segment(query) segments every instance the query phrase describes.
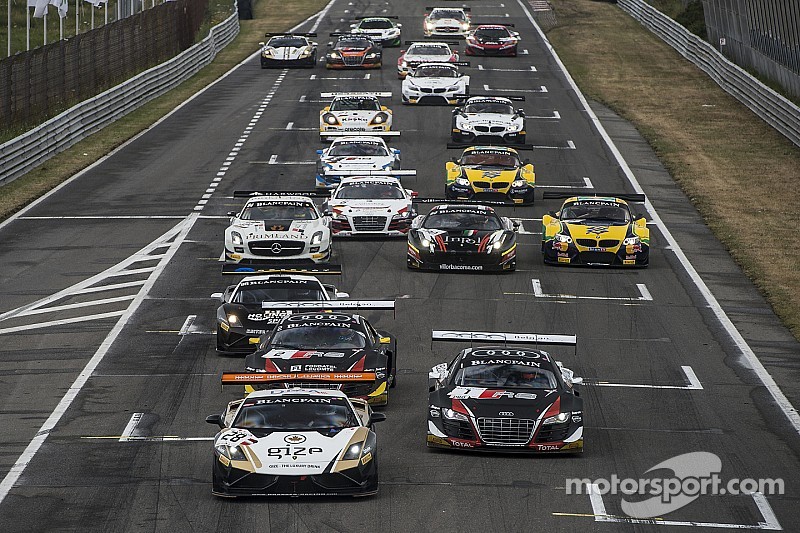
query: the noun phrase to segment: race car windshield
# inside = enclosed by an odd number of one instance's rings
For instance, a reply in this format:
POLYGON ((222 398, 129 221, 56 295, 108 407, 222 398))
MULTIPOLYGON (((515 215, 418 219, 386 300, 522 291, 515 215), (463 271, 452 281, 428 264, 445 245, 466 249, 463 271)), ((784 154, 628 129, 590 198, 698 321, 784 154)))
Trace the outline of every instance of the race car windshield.
POLYGON ((423 67, 419 67, 415 70, 413 75, 418 78, 427 77, 454 78, 458 77, 458 71, 452 67, 438 66, 425 66, 423 67))
POLYGON ((460 230, 468 230, 491 231, 502 229, 502 225, 498 217, 494 214, 486 214, 474 212, 456 212, 441 211, 430 213, 425 219, 423 227, 427 229, 437 229, 449 231, 460 230))
POLYGON ((422 45, 418 46, 412 46, 407 52, 407 54, 412 55, 435 56, 446 56, 448 57, 452 55, 448 48, 437 46, 433 46, 422 45))
POLYGON ((239 411, 233 423, 233 427, 250 430, 297 431, 357 427, 359 424, 355 414, 344 398, 308 398, 293 396, 285 396, 278 398, 270 398, 268 403, 260 403, 258 399, 247 400, 239 411), (312 401, 302 401, 306 399, 312 401))
POLYGON ((306 40, 299 38, 287 38, 274 38, 269 41, 268 44, 269 47, 278 48, 289 47, 294 48, 298 48, 306 46, 306 40))
POLYGON ((514 168, 518 167, 520 163, 518 158, 514 155, 510 154, 492 153, 472 152, 461 157, 461 165, 490 166, 494 166, 508 168, 514 168))
POLYGON ((338 41, 335 46, 336 49, 366 49, 371 47, 372 45, 371 41, 364 39, 349 39, 338 41))
POLYGON ((369 98, 337 98, 332 103, 330 107, 330 111, 352 111, 357 110, 380 111, 381 109, 380 105, 377 99, 369 98))
POLYGON ((334 145, 330 148, 327 155, 332 156, 380 156, 385 156, 389 155, 385 147, 376 143, 342 143, 334 145))
POLYGON ((362 29, 389 29, 393 27, 393 24, 388 20, 382 20, 368 20, 362 21, 358 28, 362 29))
POLYGON ((366 347, 366 338, 362 333, 351 328, 334 326, 303 326, 278 331, 270 341, 270 345, 300 349, 358 349, 366 347))
POLYGON ((261 302, 278 301, 318 301, 325 300, 326 296, 319 286, 315 287, 311 284, 295 286, 279 285, 265 285, 261 286, 250 286, 241 288, 236 292, 231 300, 232 303, 245 304, 260 304, 261 302))
POLYGON ((436 10, 431 13, 430 19, 434 20, 449 19, 453 19, 461 21, 467 20, 464 11, 454 10, 436 10))
MULTIPOLYGON (((308 204, 266 204, 246 206, 239 217, 242 220, 314 220, 318 217, 313 207, 308 204)), ((276 231, 281 231, 277 228, 276 231)))
POLYGON ((513 106, 501 102, 485 101, 469 103, 465 108, 465 113, 483 113, 506 114, 510 115, 515 113, 513 106))
POLYGON ((572 204, 563 209, 561 215, 561 220, 568 220, 574 222, 599 222, 610 223, 616 225, 629 223, 630 219, 630 214, 628 210, 620 206, 598 205, 572 204))
POLYGON ((458 370, 454 379, 455 384, 461 386, 493 388, 553 389, 557 389, 557 381, 551 370, 523 365, 509 364, 486 364, 463 367, 458 370))
POLYGON ((402 190, 398 186, 384 183, 355 183, 341 186, 336 196, 337 199, 402 199, 405 197, 402 190))
POLYGON ((475 32, 475 36, 482 39, 493 40, 497 40, 509 37, 508 31, 506 29, 494 28, 485 28, 483 29, 479 29, 475 32))

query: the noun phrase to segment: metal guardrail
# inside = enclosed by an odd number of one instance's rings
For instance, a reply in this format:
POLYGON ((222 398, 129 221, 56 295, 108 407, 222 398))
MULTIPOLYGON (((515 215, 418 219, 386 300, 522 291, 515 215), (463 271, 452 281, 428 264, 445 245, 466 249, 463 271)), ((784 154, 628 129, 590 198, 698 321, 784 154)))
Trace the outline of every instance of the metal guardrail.
POLYGON ((235 8, 233 14, 210 30, 204 39, 168 61, 151 68, 100 94, 76 105, 24 134, 0 145, 0 186, 7 184, 59 153, 147 102, 167 92, 211 62, 219 51, 232 41, 239 32, 239 19, 235 8))
POLYGON ((720 87, 733 96, 766 122, 786 137, 796 145, 800 147, 800 108, 784 97, 768 87, 722 55, 709 43, 701 39, 667 16, 641 0, 617 0, 618 5, 635 19, 671 46, 682 55, 709 75, 720 87))

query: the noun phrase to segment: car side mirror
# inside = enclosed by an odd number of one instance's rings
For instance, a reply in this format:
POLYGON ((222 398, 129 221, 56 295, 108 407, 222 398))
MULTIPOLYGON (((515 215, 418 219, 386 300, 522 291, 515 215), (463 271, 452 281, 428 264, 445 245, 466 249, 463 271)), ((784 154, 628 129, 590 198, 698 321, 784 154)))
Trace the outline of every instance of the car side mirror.
POLYGON ((401 52, 400 53, 401 55, 405 53, 406 51, 407 50, 403 49, 399 51, 401 52))
POLYGON ((213 414, 206 417, 206 422, 211 424, 215 424, 219 426, 220 428, 224 428, 225 427, 223 422, 222 417, 220 414, 213 414))
POLYGON ((396 26, 398 28, 402 28, 402 23, 397 23, 396 26))
POLYGON ((322 213, 323 216, 326 217, 332 217, 332 211, 330 210, 324 210, 322 213))
POLYGON ((521 117, 525 117, 525 114, 523 109, 517 109, 516 111, 517 115, 521 117))
POLYGON ((646 218, 643 216, 638 216, 635 221, 637 225, 644 226, 646 226, 646 218))
POLYGON ((350 294, 346 292, 335 292, 335 295, 337 299, 346 299, 350 297, 350 294))
POLYGON ((409 191, 411 197, 413 198, 417 198, 419 195, 420 194, 416 191, 412 190, 409 191))
POLYGON ((319 149, 321 150, 316 150, 316 154, 318 155, 322 155, 323 154, 323 150, 319 149))
POLYGON ((211 296, 212 299, 216 299, 221 301, 225 301, 223 299, 223 293, 219 292, 215 293, 212 293, 211 296))
POLYGON ((259 46, 263 47, 265 46, 265 42, 259 42, 259 44, 258 42, 259 46))
POLYGON ((237 212, 233 211, 229 211, 227 214, 228 217, 232 217, 232 218, 237 216, 237 212))
POLYGON ((327 47, 331 48, 333 47, 333 43, 332 42, 328 42, 327 45, 327 47))
POLYGON ((372 412, 370 416, 370 424, 372 424, 380 422, 385 421, 387 417, 386 417, 385 413, 379 412, 372 412))

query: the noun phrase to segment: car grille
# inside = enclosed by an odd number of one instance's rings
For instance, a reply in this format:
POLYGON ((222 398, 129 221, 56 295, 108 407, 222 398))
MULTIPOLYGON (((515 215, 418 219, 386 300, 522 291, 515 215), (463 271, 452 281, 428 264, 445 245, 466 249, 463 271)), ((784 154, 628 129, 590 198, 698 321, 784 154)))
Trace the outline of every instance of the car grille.
POLYGON ((387 217, 379 216, 357 216, 353 218, 354 227, 356 231, 375 232, 384 230, 386 226, 387 217))
POLYGON ((446 434, 451 437, 467 440, 475 440, 474 432, 470 423, 465 421, 458 421, 443 419, 442 422, 443 429, 446 434))
POLYGON ((619 240, 608 239, 604 239, 599 241, 599 246, 605 248, 612 248, 616 247, 620 244, 619 240))
POLYGON ((576 242, 578 245, 586 247, 597 247, 598 245, 596 240, 592 239, 577 239, 576 242))
POLYGON ((306 244, 302 242, 283 240, 266 240, 264 241, 254 241, 249 243, 250 253, 257 256, 278 257, 292 256, 302 254, 306 244))
POLYGON ((438 33, 456 33, 460 31, 460 27, 438 27, 433 30, 438 33))
POLYGON ((446 92, 446 88, 421 88, 419 89, 422 93, 439 94, 444 93, 446 92))
POLYGON ((343 63, 347 66, 358 66, 362 64, 365 56, 348 56, 342 55, 343 63))
POLYGON ((482 133, 500 133, 505 131, 505 127, 501 126, 475 126, 475 130, 482 133))
POLYGON ((584 263, 601 264, 612 264, 615 260, 616 255, 612 252, 581 252, 579 256, 580 261, 584 263))
POLYGON ((586 247, 593 247, 612 248, 616 247, 620 244, 620 240, 610 239, 603 239, 598 241, 594 239, 577 239, 576 242, 580 245, 586 247))
POLYGON ((487 444, 519 446, 527 444, 530 440, 535 426, 535 421, 531 419, 503 418, 478 418, 478 427, 482 440, 487 444))
POLYGON ((562 442, 566 437, 571 423, 567 422, 566 423, 560 424, 542 425, 536 437, 536 442, 540 442, 544 443, 549 442, 562 442))
POLYGON ((494 182, 494 183, 486 181, 474 181, 473 184, 477 187, 482 188, 486 188, 503 189, 509 186, 509 182, 494 182))

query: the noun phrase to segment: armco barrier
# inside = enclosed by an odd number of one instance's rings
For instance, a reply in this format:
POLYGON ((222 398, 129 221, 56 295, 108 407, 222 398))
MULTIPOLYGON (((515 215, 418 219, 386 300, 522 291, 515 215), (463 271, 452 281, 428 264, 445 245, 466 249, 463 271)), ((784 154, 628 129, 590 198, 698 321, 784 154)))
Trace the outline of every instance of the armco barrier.
POLYGON ((147 102, 163 94, 194 74, 213 60, 217 53, 235 38, 239 31, 238 17, 235 9, 233 14, 210 30, 209 35, 200 42, 171 59, 144 72, 88 100, 82 102, 24 134, 0 145, 0 186, 10 182, 88 136, 147 102))
POLYGON ((762 83, 726 58, 709 43, 701 39, 673 20, 641 0, 618 0, 618 5, 630 15, 710 76, 723 89, 745 105, 766 122, 785 136, 796 145, 800 146, 800 108, 762 83))

